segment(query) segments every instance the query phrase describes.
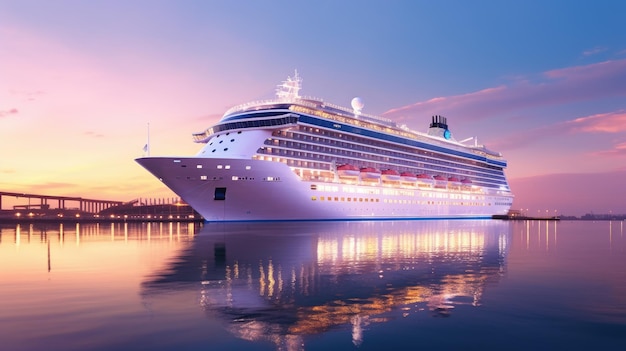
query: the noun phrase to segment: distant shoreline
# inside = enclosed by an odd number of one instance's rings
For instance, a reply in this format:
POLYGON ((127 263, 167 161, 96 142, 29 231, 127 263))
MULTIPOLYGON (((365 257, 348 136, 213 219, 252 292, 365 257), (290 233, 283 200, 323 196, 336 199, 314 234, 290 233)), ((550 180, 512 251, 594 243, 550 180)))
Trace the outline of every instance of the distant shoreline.
POLYGON ((203 218, 197 219, 199 218, 19 218, 0 218, 0 225, 5 224, 24 224, 55 223, 130 223, 128 222, 137 223, 162 222, 163 223, 169 222, 192 223, 196 222, 201 223, 205 222, 203 218))
POLYGON ((545 217, 519 216, 521 215, 493 215, 492 217, 493 219, 506 220, 535 220, 556 221, 554 220, 559 221, 561 218, 557 216, 545 217))

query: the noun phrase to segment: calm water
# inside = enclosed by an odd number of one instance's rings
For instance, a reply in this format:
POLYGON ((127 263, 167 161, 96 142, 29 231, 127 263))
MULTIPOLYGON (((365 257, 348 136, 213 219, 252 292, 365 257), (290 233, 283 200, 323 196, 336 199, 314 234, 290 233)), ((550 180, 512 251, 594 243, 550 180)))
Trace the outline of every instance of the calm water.
POLYGON ((623 222, 549 222, 457 221, 333 222, 218 224, 142 224, 19 225, 3 226, 0 232, 0 350, 15 350, 397 350, 404 349, 609 350, 626 349, 626 241, 623 222))

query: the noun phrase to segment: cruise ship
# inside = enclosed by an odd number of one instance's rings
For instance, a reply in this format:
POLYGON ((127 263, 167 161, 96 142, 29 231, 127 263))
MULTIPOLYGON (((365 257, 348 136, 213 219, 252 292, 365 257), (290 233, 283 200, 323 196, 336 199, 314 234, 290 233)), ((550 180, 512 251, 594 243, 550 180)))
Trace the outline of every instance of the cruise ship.
POLYGON ((297 73, 277 86, 275 99, 242 104, 229 109, 217 124, 193 136, 194 142, 205 144, 196 155, 184 157, 141 157, 136 160, 208 221, 213 222, 241 221, 417 219, 490 218, 495 215, 506 215, 512 204, 513 196, 504 173, 507 163, 502 155, 474 142, 456 140, 448 127, 447 117, 432 115, 427 132, 418 132, 384 118, 363 113, 363 102, 354 97, 349 108, 326 103, 321 99, 300 96, 302 80, 297 73))

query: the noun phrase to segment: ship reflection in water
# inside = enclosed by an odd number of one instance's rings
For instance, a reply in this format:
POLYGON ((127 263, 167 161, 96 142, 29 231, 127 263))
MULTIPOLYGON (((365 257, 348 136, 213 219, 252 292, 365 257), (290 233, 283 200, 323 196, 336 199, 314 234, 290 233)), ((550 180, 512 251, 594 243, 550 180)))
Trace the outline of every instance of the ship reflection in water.
POLYGON ((144 299, 176 289, 198 289, 200 306, 209 314, 225 320, 231 333, 244 340, 273 342, 281 349, 302 349, 304 337, 337 329, 351 330, 353 344, 360 345, 367 327, 401 316, 424 313, 437 317, 448 317, 458 305, 479 306, 485 288, 506 273, 506 260, 510 238, 508 223, 499 221, 456 220, 452 221, 240 223, 210 223, 205 225, 194 239, 194 243, 164 269, 150 277, 141 285, 144 299))

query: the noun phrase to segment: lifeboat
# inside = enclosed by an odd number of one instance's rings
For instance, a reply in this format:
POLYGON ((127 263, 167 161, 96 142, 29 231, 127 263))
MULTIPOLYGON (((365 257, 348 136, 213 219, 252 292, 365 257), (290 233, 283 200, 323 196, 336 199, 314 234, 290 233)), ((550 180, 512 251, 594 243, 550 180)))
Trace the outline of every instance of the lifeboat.
POLYGON ((469 179, 465 178, 461 180, 461 187, 463 190, 467 190, 471 189, 472 183, 473 182, 469 179))
POLYGON ((445 188, 447 185, 447 178, 441 175, 436 175, 435 177, 434 175, 435 184, 435 188, 445 188))
POLYGON ((433 177, 427 174, 419 174, 418 176, 417 174, 417 179, 419 182, 418 186, 421 187, 431 187, 434 182, 433 177))
POLYGON ((344 177, 349 178, 358 177, 360 173, 359 168, 353 165, 349 164, 344 164, 337 167, 337 172, 340 177, 344 177))
POLYGON ((454 176, 452 176, 448 178, 448 187, 451 189, 458 189, 461 184, 460 181, 460 179, 454 176))
POLYGON ((409 172, 403 172, 400 174, 402 181, 412 183, 417 181, 417 177, 416 174, 409 172))
POLYGON ((390 169, 386 169, 381 172, 381 176, 384 181, 388 181, 393 182, 399 181, 401 178, 401 176, 399 172, 395 170, 390 169))
POLYGON ((360 172, 361 180, 368 180, 370 181, 375 180, 373 181, 379 180, 381 176, 381 172, 375 168, 371 167, 365 167, 360 169, 360 172))

